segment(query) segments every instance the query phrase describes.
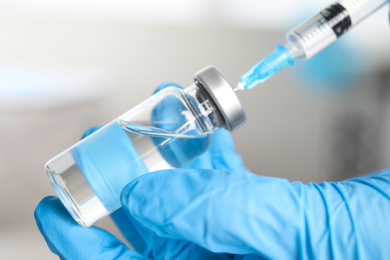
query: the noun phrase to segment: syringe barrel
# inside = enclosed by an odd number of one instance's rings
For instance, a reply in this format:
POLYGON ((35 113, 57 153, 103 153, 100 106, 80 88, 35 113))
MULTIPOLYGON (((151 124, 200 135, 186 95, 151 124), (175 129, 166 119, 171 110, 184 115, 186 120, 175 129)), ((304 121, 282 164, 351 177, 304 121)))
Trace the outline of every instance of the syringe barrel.
POLYGON ((287 47, 294 58, 305 60, 309 59, 329 45, 353 26, 374 12, 388 2, 388 0, 342 0, 339 2, 331 5, 310 19, 306 21, 287 33, 286 37, 287 43, 286 47, 287 47))
POLYGON ((329 45, 337 39, 337 37, 330 26, 326 21, 322 14, 318 14, 313 17, 297 27, 287 33, 286 38, 288 43, 286 47, 290 52, 293 57, 298 59, 305 60, 310 58, 329 45))
POLYGON ((354 26, 361 21, 377 10, 384 5, 390 1, 387 0, 341 0, 339 3, 347 10, 351 18, 352 24, 354 26))

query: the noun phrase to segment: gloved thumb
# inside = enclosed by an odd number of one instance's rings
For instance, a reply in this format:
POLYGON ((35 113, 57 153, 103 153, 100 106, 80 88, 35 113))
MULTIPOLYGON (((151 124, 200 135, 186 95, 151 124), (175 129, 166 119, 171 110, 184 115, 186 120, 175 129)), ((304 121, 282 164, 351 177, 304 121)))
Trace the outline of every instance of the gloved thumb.
POLYGON ((290 182, 284 179, 260 176, 248 172, 238 173, 207 170, 186 170, 181 169, 155 172, 139 177, 127 186, 122 193, 122 203, 133 223, 140 225, 160 236, 191 241, 213 252, 222 252, 234 254, 255 254, 272 259, 294 259, 298 258, 309 259, 319 255, 324 258, 351 259, 358 257, 364 258, 372 256, 376 258, 390 253, 390 248, 382 243, 388 243, 387 222, 390 217, 390 199, 388 194, 390 189, 389 172, 371 177, 354 179, 337 183, 305 184, 298 182, 290 182))
POLYGON ((303 219, 300 215, 302 211, 297 199, 297 189, 286 180, 266 177, 261 177, 248 172, 242 173, 237 173, 208 170, 187 170, 181 169, 155 172, 140 177, 128 185, 122 192, 122 204, 132 221, 138 224, 162 237, 181 239, 193 242, 213 252, 222 252, 234 254, 246 254, 262 252, 265 256, 282 256, 282 258, 290 258, 298 242, 279 240, 282 234, 292 237, 297 237, 299 229, 294 221, 290 222, 290 218, 303 219), (274 243, 276 236, 278 242, 274 243))

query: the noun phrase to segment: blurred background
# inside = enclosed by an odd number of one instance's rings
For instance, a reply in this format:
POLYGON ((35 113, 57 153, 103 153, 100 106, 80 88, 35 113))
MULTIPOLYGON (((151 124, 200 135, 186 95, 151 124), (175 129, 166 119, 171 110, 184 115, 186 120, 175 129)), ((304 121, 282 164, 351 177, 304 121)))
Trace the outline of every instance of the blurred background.
MULTIPOLYGON (((307 0, 112 0, 70 0, 51 1, 2 0, 0 4, 0 192, 0 259, 57 259, 49 250, 35 225, 33 211, 42 197, 55 194, 43 169, 45 162, 77 141, 88 127, 107 123, 151 95, 161 82, 174 82, 187 86, 193 82, 193 74, 207 65, 216 65, 234 85, 249 68, 275 49, 276 44, 284 44, 284 36, 287 31, 333 2, 328 0, 313 1, 307 0)), ((296 63, 293 67, 286 68, 257 88, 238 93, 247 113, 247 124, 233 134, 237 150, 242 156, 245 163, 254 173, 285 178, 292 181, 315 182, 339 180, 390 166, 390 123, 389 119, 390 51, 389 9, 385 7, 345 35, 336 43, 309 61, 296 63)), ((113 232, 117 232, 108 219, 99 224, 113 232)))

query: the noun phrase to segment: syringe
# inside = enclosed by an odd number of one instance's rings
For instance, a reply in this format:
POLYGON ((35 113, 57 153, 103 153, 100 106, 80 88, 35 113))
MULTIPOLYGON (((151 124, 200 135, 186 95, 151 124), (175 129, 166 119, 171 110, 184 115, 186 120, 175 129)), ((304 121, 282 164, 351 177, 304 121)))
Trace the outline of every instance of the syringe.
POLYGON ((286 39, 287 43, 284 46, 278 45, 275 51, 255 65, 246 73, 241 77, 241 81, 238 83, 237 90, 250 89, 263 82, 284 67, 288 65, 293 65, 295 59, 304 60, 309 59, 335 41, 348 30, 386 4, 389 0, 343 0, 331 5, 313 17, 298 26, 286 34, 286 39))

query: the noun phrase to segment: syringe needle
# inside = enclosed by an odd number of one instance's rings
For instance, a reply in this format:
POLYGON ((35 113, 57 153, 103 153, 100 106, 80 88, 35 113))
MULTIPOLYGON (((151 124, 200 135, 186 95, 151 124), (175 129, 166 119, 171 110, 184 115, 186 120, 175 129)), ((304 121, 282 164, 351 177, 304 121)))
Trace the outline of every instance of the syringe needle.
POLYGON ((258 84, 263 82, 280 70, 284 67, 288 65, 290 66, 294 64, 294 60, 287 48, 283 46, 278 45, 275 51, 270 54, 265 58, 255 65, 246 73, 241 77, 241 81, 237 84, 237 89, 251 89, 258 84))

